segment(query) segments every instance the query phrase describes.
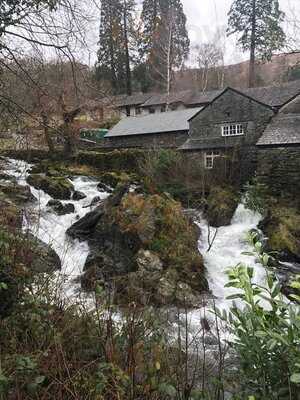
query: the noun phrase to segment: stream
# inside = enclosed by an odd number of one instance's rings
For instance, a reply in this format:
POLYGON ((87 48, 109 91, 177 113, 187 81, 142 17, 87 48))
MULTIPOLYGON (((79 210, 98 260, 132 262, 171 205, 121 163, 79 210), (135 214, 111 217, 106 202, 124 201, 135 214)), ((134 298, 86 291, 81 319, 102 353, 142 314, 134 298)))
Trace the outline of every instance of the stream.
MULTIPOLYGON (((90 205, 93 199, 97 196, 104 200, 110 194, 98 191, 97 186, 98 181, 92 178, 81 176, 71 178, 75 190, 83 192, 87 197, 76 201, 70 200, 60 201, 64 203, 74 203, 75 213, 59 216, 46 206, 51 197, 41 190, 37 190, 30 185, 31 193, 39 200, 27 209, 24 216, 23 229, 30 232, 44 242, 50 245, 56 252, 61 259, 62 269, 54 274, 59 282, 60 294, 65 301, 76 302, 88 296, 81 291, 78 278, 81 274, 87 257, 89 253, 89 247, 87 243, 71 239, 66 235, 66 230, 77 220, 93 209, 90 205)), ((229 309, 231 302, 225 298, 234 293, 234 289, 224 287, 227 281, 226 269, 240 262, 244 262, 248 265, 255 265, 255 280, 258 284, 263 282, 265 275, 263 268, 257 263, 254 256, 242 255, 243 252, 252 251, 246 240, 247 231, 257 228, 261 219, 260 215, 245 208, 241 203, 237 208, 232 220, 231 225, 218 228, 214 242, 209 252, 208 227, 206 221, 199 215, 199 220, 195 221, 201 229, 201 235, 199 239, 199 251, 203 256, 209 287, 215 299, 216 306, 221 309, 229 309)), ((26 185, 26 175, 31 165, 23 161, 9 159, 6 173, 15 177, 20 185, 26 185)), ((199 321, 199 312, 193 311, 189 313, 191 324, 195 318, 199 321)), ((214 236, 215 228, 211 228, 211 237, 214 236)))

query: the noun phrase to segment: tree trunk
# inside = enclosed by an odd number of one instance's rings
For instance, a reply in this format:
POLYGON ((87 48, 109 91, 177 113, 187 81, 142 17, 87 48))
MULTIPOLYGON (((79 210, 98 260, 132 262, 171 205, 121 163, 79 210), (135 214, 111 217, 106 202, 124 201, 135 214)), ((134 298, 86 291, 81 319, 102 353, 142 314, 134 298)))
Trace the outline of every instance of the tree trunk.
POLYGON ((128 38, 127 19, 127 4, 126 0, 124 0, 123 12, 124 32, 124 42, 126 57, 126 91, 129 96, 132 94, 131 70, 130 69, 130 58, 129 53, 128 38))
POLYGON ((49 122, 48 117, 46 113, 42 112, 41 116, 42 118, 45 139, 50 153, 53 153, 55 150, 54 144, 50 133, 49 126, 49 122))
POLYGON ((252 13, 251 20, 252 18, 251 30, 251 34, 250 53, 249 74, 249 88, 254 87, 255 83, 255 60, 256 40, 256 0, 252 0, 252 13))

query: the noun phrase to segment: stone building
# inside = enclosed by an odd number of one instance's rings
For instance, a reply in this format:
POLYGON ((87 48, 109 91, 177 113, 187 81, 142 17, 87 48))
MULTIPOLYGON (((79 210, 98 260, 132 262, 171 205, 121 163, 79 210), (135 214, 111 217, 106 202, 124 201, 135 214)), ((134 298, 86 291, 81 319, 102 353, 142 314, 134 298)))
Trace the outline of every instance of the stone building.
MULTIPOLYGON (((136 93, 130 96, 124 95, 115 96, 101 100, 106 102, 110 107, 115 109, 120 118, 140 116, 165 112, 167 108, 171 111, 181 110, 189 108, 202 107, 209 104, 223 92, 223 89, 206 92, 191 90, 172 92, 168 95, 165 93, 136 93)), ((279 85, 264 87, 260 87, 248 89, 236 89, 241 92, 265 104, 270 105, 277 111, 285 103, 295 96, 300 93, 300 80, 292 82, 279 85)))
POLYGON ((283 194, 287 192, 294 194, 296 196, 300 196, 300 96, 297 97, 282 108, 265 130, 263 134, 257 143, 258 153, 258 159, 257 172, 258 176, 277 192, 283 194))
POLYGON ((155 114, 151 114, 139 117, 132 117, 123 119, 108 132, 105 137, 105 146, 111 148, 154 148, 158 147, 165 148, 177 148, 183 144, 188 138, 189 125, 188 120, 200 110, 200 108, 193 108, 184 110, 155 114))
POLYGON ((228 162, 228 169, 233 157, 241 162, 238 168, 239 179, 243 181, 247 180, 253 173, 256 167, 256 155, 257 153, 256 144, 274 114, 272 107, 232 88, 226 88, 222 93, 190 119, 189 139, 180 147, 180 150, 191 153, 206 169, 214 169, 216 163, 220 164, 221 161, 228 162))

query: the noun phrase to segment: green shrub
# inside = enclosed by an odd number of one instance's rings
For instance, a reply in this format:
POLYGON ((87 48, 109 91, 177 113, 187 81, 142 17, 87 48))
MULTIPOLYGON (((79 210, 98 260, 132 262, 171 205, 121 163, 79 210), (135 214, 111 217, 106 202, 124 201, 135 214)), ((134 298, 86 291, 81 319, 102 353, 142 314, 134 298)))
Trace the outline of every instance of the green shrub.
POLYGON ((253 395, 256 400, 299 399, 300 387, 300 306, 286 302, 281 293, 281 286, 273 271, 269 268, 270 256, 263 251, 263 246, 257 239, 257 234, 250 234, 249 239, 253 245, 254 249, 253 255, 257 257, 261 265, 265 268, 266 276, 265 286, 257 285, 253 279, 254 269, 243 264, 239 264, 228 272, 229 283, 225 286, 239 289, 237 293, 228 297, 228 299, 238 299, 244 307, 238 307, 235 303, 231 308, 229 314, 218 311, 218 315, 229 324, 234 336, 232 346, 239 356, 240 366, 238 374, 241 387, 245 396, 253 395))

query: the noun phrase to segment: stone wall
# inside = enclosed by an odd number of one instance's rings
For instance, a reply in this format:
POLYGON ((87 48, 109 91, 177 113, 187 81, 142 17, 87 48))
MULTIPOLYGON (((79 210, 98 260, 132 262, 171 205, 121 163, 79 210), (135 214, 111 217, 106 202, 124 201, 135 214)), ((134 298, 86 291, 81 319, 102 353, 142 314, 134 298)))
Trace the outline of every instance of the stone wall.
POLYGON ((204 159, 204 154, 205 150, 219 150, 228 158, 228 154, 232 153, 235 157, 233 161, 232 168, 237 168, 237 171, 232 171, 238 178, 241 185, 249 180, 255 173, 257 166, 257 152, 256 143, 264 131, 274 114, 273 110, 268 107, 253 100, 233 90, 229 89, 191 120, 190 127, 190 137, 197 140, 201 147, 198 151, 202 153, 201 157, 204 159), (244 135, 222 137, 222 125, 239 123, 243 125, 244 131, 244 135), (238 153, 239 164, 235 161, 238 153))
POLYGON ((225 146, 248 145, 252 145, 256 143, 274 114, 270 108, 259 103, 233 90, 229 89, 203 110, 191 120, 190 127, 190 136, 194 139, 201 139, 208 143, 217 143, 225 146), (231 123, 242 123, 244 130, 244 135, 238 136, 234 136, 222 137, 222 125, 231 123))
POLYGON ((272 189, 277 194, 291 194, 295 196, 300 196, 300 145, 293 145, 295 146, 271 147, 258 147, 258 164, 257 173, 258 177, 272 189))
POLYGON ((154 148, 158 147, 163 148, 176 148, 180 146, 187 140, 188 136, 187 131, 179 131, 181 132, 159 133, 155 134, 135 135, 121 137, 105 138, 105 146, 112 148, 154 148))

